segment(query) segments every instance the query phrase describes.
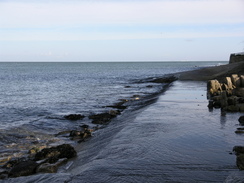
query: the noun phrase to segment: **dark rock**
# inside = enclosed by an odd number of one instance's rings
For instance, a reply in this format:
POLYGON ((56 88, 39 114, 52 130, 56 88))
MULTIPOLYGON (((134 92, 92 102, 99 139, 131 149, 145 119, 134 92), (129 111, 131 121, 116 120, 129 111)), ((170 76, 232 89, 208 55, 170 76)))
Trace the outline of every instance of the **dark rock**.
POLYGON ((20 163, 21 162, 29 160, 28 159, 24 157, 20 157, 22 158, 13 158, 7 162, 7 163, 3 165, 3 168, 11 168, 20 163))
POLYGON ((65 119, 74 121, 83 119, 85 116, 80 114, 72 114, 64 116, 65 119))
POLYGON ((244 132, 243 130, 236 130, 235 133, 238 134, 243 134, 244 132))
POLYGON ((221 108, 221 101, 217 101, 213 102, 213 107, 216 108, 221 108))
POLYGON ((43 149, 35 155, 35 161, 41 160, 43 159, 56 158, 58 159, 65 158, 69 159, 75 157, 77 154, 75 150, 71 145, 67 144, 63 144, 55 147, 47 148, 43 149))
POLYGON ((211 100, 209 100, 208 108, 212 109, 214 106, 214 102, 211 100))
POLYGON ((236 164, 239 169, 240 170, 244 170, 244 154, 241 154, 237 156, 236 160, 236 164))
POLYGON ((35 173, 36 167, 39 165, 34 161, 30 161, 31 160, 27 161, 24 161, 17 164, 11 169, 9 173, 9 177, 13 177, 26 176, 31 175, 35 173))
POLYGON ((233 105, 230 105, 228 106, 224 109, 228 112, 239 112, 240 109, 239 106, 235 105, 237 106, 233 105))
POLYGON ((233 150, 237 155, 240 154, 244 154, 244 146, 234 146, 233 150))
POLYGON ((244 116, 240 116, 238 120, 241 125, 244 125, 244 116))
POLYGON ((113 118, 117 116, 110 114, 106 112, 107 113, 104 113, 92 115, 88 116, 90 117, 88 118, 93 120, 92 123, 97 124, 106 124, 111 121, 112 117, 113 118))
POLYGON ((69 136, 71 137, 80 136, 81 135, 81 131, 71 130, 73 131, 71 131, 69 136))
POLYGON ((84 124, 80 126, 81 128, 88 129, 89 127, 89 125, 84 124))

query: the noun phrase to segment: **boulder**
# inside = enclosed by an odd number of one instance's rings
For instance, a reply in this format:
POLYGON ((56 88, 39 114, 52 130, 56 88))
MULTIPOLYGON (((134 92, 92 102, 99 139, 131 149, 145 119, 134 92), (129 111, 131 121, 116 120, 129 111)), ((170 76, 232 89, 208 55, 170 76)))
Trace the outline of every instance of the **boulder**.
POLYGON ((231 89, 233 89, 233 85, 230 77, 225 77, 224 80, 224 84, 226 84, 227 89, 233 90, 231 89))
POLYGON ((77 154, 75 150, 71 145, 67 144, 63 144, 61 145, 55 147, 47 148, 45 148, 43 149, 37 153, 36 154, 34 160, 35 158, 35 162, 36 161, 44 159, 48 159, 53 158, 59 160, 57 159, 65 158, 69 159, 75 157, 77 154))
POLYGON ((74 121, 78 120, 82 120, 85 116, 80 114, 72 114, 64 116, 65 119, 74 121))
POLYGON ((9 177, 13 177, 26 176, 34 174, 37 166, 39 165, 34 161, 28 160, 30 161, 24 161, 17 164, 11 169, 9 173, 9 177))
POLYGON ((239 88, 240 86, 240 79, 238 75, 236 74, 232 74, 231 76, 231 80, 233 84, 236 88, 239 88))
POLYGON ((207 84, 207 89, 211 96, 217 95, 219 92, 220 91, 222 91, 222 87, 218 80, 209 80, 207 84))

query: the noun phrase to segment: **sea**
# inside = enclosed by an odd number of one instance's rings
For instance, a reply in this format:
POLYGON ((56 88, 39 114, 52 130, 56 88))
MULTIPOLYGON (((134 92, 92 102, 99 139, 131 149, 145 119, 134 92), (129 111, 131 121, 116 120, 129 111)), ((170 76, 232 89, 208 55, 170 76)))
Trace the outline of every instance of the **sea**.
MULTIPOLYGON (((170 97, 175 96, 174 91, 185 91, 186 84, 176 81, 174 86, 169 86, 163 83, 152 83, 151 79, 161 78, 169 74, 225 64, 228 62, 211 62, 0 62, 0 160, 9 157, 20 157, 27 153, 29 149, 36 144, 51 145, 70 143, 78 149, 78 159, 70 162, 57 173, 46 177, 20 178, 16 180, 30 182, 77 182, 136 182, 223 182, 228 176, 230 171, 238 169, 236 167, 220 160, 220 165, 214 160, 206 160, 209 154, 198 154, 204 146, 193 149, 198 142, 205 143, 209 138, 218 139, 218 135, 206 136, 200 133, 199 128, 203 129, 206 125, 191 127, 193 123, 203 114, 209 115, 207 105, 202 105, 202 111, 198 110, 195 114, 189 113, 188 123, 184 123, 183 130, 186 135, 188 129, 196 132, 194 136, 181 135, 177 126, 169 126, 182 120, 183 114, 190 112, 180 109, 176 114, 177 108, 169 108, 163 112, 158 110, 161 99, 164 106, 172 105, 170 97), (78 129, 81 125, 85 124, 95 128, 88 116, 93 114, 97 114, 111 110, 110 106, 124 100, 130 101, 135 98, 140 98, 140 101, 128 103, 127 109, 123 111, 121 117, 116 118, 113 123, 99 126, 90 140, 80 144, 65 137, 60 137, 56 135, 60 132, 78 129), (154 123, 142 125, 148 117, 153 121, 157 121, 161 113, 165 116, 171 112, 175 117, 171 124, 167 123, 163 124, 154 123), (63 117, 70 114, 80 114, 85 116, 83 120, 73 121, 68 120, 63 117), (197 161, 197 155, 201 156, 203 162, 215 162, 214 168, 197 161), (186 168, 197 171, 187 174, 183 173, 186 168), (177 161, 189 158, 189 163, 183 164, 177 161), (166 130, 177 128, 169 137, 166 130), (155 129, 165 130, 165 133, 157 134, 155 129), (173 171, 175 165, 182 171, 173 171), (203 139, 194 142, 195 137, 203 139), (133 160, 138 160, 137 165, 133 164, 133 160), (191 146, 185 143, 191 141, 191 146), (187 150, 187 156, 183 155, 187 150), (200 178, 196 179, 196 173, 200 178), (191 161, 191 157, 196 159, 191 161), (82 162, 83 166, 78 164, 82 162)), ((217 131, 217 134, 221 134, 221 139, 208 147, 210 152, 213 145, 219 145, 227 136, 227 132, 217 131)), ((185 97, 194 97, 189 102, 193 104, 197 88, 189 88, 193 93, 185 93, 185 97)), ((206 82, 201 82, 193 85, 201 88, 201 92, 206 89, 206 82)), ((216 129, 223 128, 223 120, 219 111, 214 115, 222 119, 216 129)), ((229 157, 231 152, 225 152, 224 158, 229 157)), ((206 94, 201 94, 206 103, 206 94)), ((173 105, 184 102, 180 100, 173 105)), ((235 114, 232 118, 238 118, 235 114)), ((233 155, 231 161, 235 159, 233 155)))

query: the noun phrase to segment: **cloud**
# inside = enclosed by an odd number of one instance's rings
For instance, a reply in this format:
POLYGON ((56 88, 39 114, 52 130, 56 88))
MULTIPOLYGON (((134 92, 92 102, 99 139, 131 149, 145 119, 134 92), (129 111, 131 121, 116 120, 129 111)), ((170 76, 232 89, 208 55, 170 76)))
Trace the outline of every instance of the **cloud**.
POLYGON ((206 24, 223 23, 243 23, 244 19, 243 6, 243 0, 207 0, 195 1, 191 0, 179 1, 117 1, 76 1, 72 0, 70 1, 46 1, 42 2, 34 1, 26 1, 0 2, 0 26, 3 28, 21 28, 32 27, 36 28, 62 26, 69 26, 89 24, 170 24, 197 24, 202 23, 206 24))

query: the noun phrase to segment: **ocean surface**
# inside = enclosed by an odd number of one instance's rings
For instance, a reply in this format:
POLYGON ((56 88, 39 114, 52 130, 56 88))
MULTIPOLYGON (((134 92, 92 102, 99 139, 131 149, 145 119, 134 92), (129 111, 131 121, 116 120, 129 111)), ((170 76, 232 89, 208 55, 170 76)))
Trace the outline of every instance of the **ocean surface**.
POLYGON ((122 63, 98 63, 0 63, 0 149, 1 157, 5 157, 11 154, 17 157, 27 152, 33 143, 56 144, 67 142, 77 147, 78 153, 77 159, 68 163, 57 174, 32 176, 28 178, 18 178, 19 181, 34 182, 152 182, 221 182, 225 180, 229 181, 236 178, 237 170, 235 163, 235 156, 229 154, 234 145, 242 145, 243 137, 234 133, 237 124, 238 114, 222 115, 219 110, 208 112, 206 94, 206 82, 181 82, 177 81, 165 91, 164 84, 150 83, 147 78, 159 78, 167 74, 223 64, 223 62, 144 62, 122 63), (59 132, 75 129, 83 124, 93 125, 87 117, 82 120, 76 121, 65 120, 64 116, 70 114, 81 114, 87 116, 111 110, 108 106, 116 103, 123 99, 129 100, 138 95, 141 100, 130 105, 124 112, 104 128, 100 129, 94 133, 92 138, 86 142, 78 144, 65 138, 54 137, 59 132), (148 102, 148 98, 155 99, 148 102))

